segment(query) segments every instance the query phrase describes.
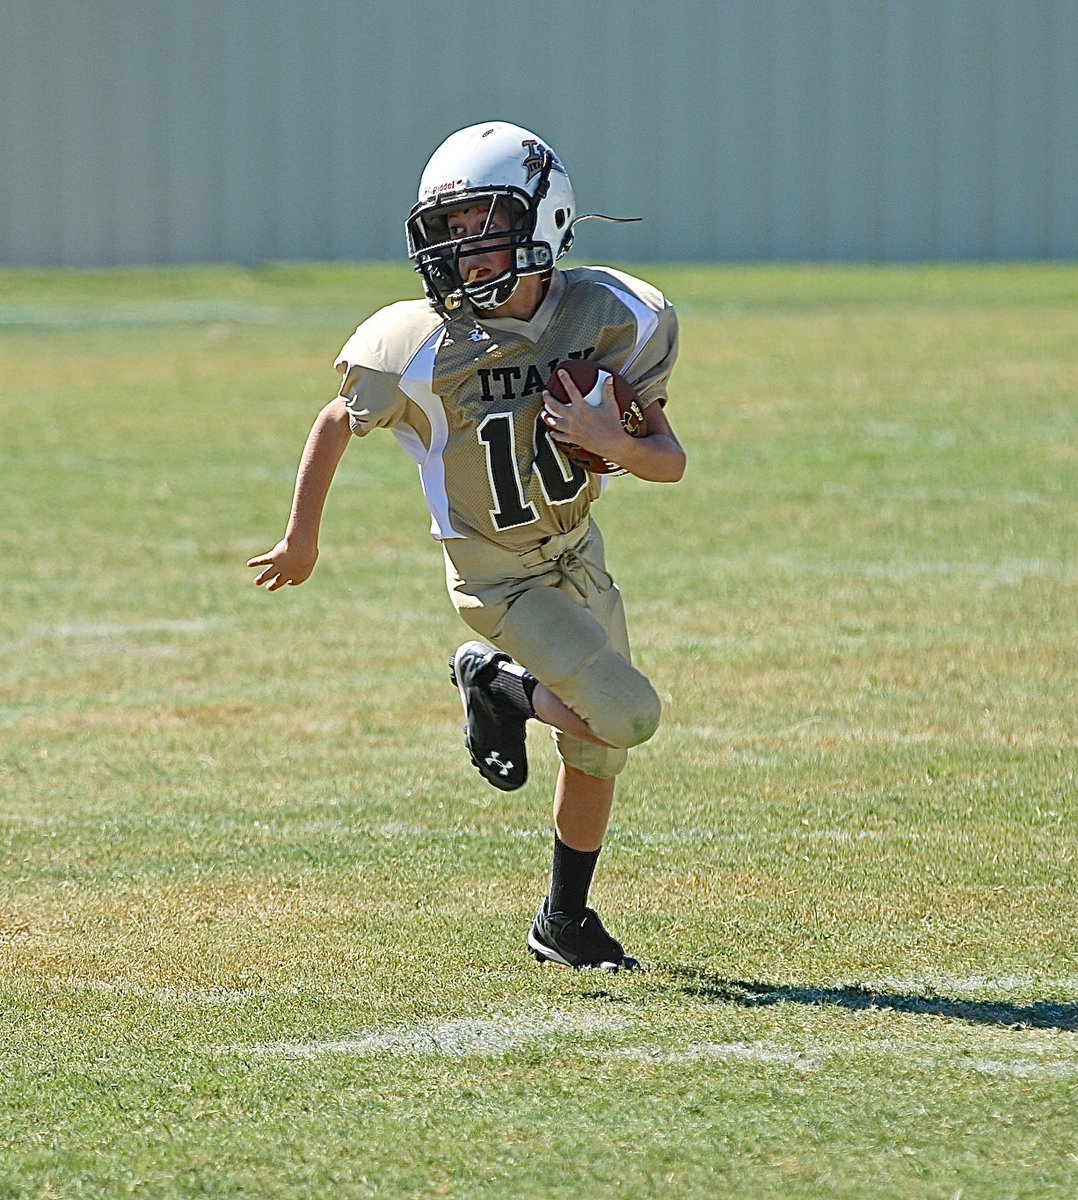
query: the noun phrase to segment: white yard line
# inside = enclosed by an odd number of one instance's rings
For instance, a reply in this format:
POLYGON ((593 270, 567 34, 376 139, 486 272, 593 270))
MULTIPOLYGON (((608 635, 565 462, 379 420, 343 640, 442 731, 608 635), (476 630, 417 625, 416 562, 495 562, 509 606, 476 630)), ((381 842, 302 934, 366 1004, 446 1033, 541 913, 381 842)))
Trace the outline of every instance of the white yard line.
POLYGON ((1009 1059, 971 1057, 951 1051, 939 1045, 920 1042, 908 1043, 890 1039, 844 1044, 813 1043, 801 1049, 768 1041, 724 1043, 692 1043, 678 1050, 662 1050, 644 1047, 625 1048, 615 1052, 619 1057, 656 1063, 683 1063, 709 1061, 787 1066, 800 1070, 811 1070, 833 1060, 855 1057, 900 1058, 924 1070, 965 1069, 976 1073, 1048 1080, 1078 1078, 1078 1059, 1016 1057, 1009 1059))
POLYGON ((780 1046, 769 1042, 754 1042, 712 1043, 692 1043, 681 1049, 667 1050, 642 1046, 622 1048, 614 1052, 617 1057, 647 1062, 666 1063, 696 1062, 710 1059, 733 1062, 753 1062, 784 1065, 808 1069, 819 1065, 827 1055, 780 1046))
POLYGON ((677 1049, 645 1045, 611 1047, 566 1045, 575 1037, 625 1031, 618 1022, 574 1018, 560 1013, 545 1019, 519 1017, 420 1024, 345 1038, 266 1043, 221 1047, 222 1054, 305 1061, 326 1056, 495 1057, 534 1042, 554 1041, 559 1043, 555 1052, 604 1061, 624 1060, 661 1065, 709 1062, 730 1067, 751 1064, 809 1072, 835 1060, 857 1057, 896 1058, 925 1071, 964 1069, 974 1073, 1029 1079, 1055 1080, 1078 1078, 1078 1060, 1020 1057, 1011 1059, 970 1057, 941 1047, 888 1041, 838 1044, 814 1043, 801 1048, 772 1042, 690 1043, 677 1049))
POLYGON ((384 1031, 372 1031, 345 1038, 265 1043, 220 1048, 222 1053, 296 1059, 309 1059, 327 1055, 362 1056, 389 1054, 409 1056, 497 1056, 526 1044, 561 1037, 613 1032, 625 1024, 619 1019, 554 1011, 549 1013, 529 1013, 484 1019, 462 1019, 444 1022, 422 1022, 413 1026, 400 1026, 384 1031))
POLYGON ((153 634, 197 634, 221 625, 222 621, 215 616, 201 618, 159 619, 119 622, 95 621, 72 622, 37 625, 31 632, 38 637, 83 638, 107 638, 123 636, 153 634))
POLYGON ((994 994, 1002 992, 1009 993, 1017 992, 1039 999, 1044 991, 1069 993, 1078 1003, 1078 976, 1041 978, 1013 975, 958 976, 942 974, 929 974, 914 978, 875 978, 848 985, 863 990, 888 994, 901 994, 929 999, 951 996, 972 997, 988 1003, 997 998, 994 994))
POLYGON ((530 1012, 488 1018, 422 1022, 383 1030, 360 1031, 348 1037, 283 1041, 219 1047, 222 1054, 289 1060, 310 1060, 327 1056, 494 1057, 530 1044, 554 1043, 549 1052, 603 1062, 619 1060, 647 1064, 713 1063, 717 1068, 751 1065, 807 1072, 838 1060, 867 1057, 900 1059, 921 1071, 946 1069, 1027 1079, 1055 1080, 1078 1078, 1078 1054, 1060 1057, 1057 1045, 1038 1037, 1035 1030, 1014 1047, 1023 1052, 1010 1057, 972 1055, 960 1048, 922 1040, 862 1039, 841 1043, 813 1041, 801 1046, 769 1040, 722 1042, 703 1041, 662 1046, 650 1041, 646 1030, 625 1018, 563 1011, 530 1012), (602 1038, 614 1034, 619 1045, 603 1045, 602 1038), (592 1039, 583 1045, 577 1039, 582 1037, 592 1039))

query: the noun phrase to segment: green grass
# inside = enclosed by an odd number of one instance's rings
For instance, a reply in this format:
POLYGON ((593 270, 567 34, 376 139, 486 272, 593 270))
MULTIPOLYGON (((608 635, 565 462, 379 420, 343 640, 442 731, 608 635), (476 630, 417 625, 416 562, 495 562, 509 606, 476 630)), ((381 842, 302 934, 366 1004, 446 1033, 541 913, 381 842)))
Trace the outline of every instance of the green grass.
POLYGON ((553 747, 532 732, 533 781, 512 797, 488 790, 465 760, 444 659, 466 632, 449 606, 413 467, 388 436, 351 448, 330 497, 318 570, 308 585, 268 597, 251 586, 244 560, 280 536, 303 436, 333 387, 332 355, 361 317, 416 288, 410 272, 387 267, 0 274, 0 398, 6 484, 0 539, 0 1197, 644 1197, 1069 1198, 1078 1188, 1078 833, 1075 693, 1078 267, 663 269, 647 271, 683 309, 683 355, 669 412, 690 453, 690 472, 676 489, 617 480, 597 511, 628 603, 637 656, 665 696, 665 724, 624 775, 593 897, 648 970, 615 978, 537 968, 523 953, 523 936, 546 881, 553 747))

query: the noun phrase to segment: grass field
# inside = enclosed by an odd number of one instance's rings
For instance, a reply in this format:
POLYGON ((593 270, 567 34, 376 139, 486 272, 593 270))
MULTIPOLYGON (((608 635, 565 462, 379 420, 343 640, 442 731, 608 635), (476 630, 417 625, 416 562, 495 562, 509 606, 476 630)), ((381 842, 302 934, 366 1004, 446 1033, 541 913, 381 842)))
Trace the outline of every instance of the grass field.
POLYGON ((494 793, 466 763, 445 657, 467 632, 450 608, 412 465, 388 436, 351 447, 329 500, 319 567, 308 585, 269 596, 252 587, 244 561, 280 536, 303 437, 334 385, 332 355, 357 322, 384 301, 416 293, 408 270, 305 267, 84 274, 0 273, 0 396, 6 493, 0 533, 0 1197, 639 1197, 1041 1199, 1078 1194, 1078 830, 1075 680, 1078 384, 1078 267, 649 269, 683 311, 683 355, 669 412, 691 455, 678 488, 616 480, 597 510, 628 603, 638 658, 665 697, 665 724, 625 774, 592 897, 647 970, 615 977, 537 967, 522 946, 548 871, 553 748, 538 729, 531 736, 532 780, 520 794, 494 793))

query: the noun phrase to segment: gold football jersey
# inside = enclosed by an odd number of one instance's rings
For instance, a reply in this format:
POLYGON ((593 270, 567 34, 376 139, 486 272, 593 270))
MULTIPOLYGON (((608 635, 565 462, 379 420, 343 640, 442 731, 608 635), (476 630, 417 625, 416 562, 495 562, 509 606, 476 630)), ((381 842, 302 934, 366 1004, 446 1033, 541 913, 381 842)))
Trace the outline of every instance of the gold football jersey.
POLYGON ((583 267, 554 272, 546 297, 530 321, 457 315, 446 324, 425 300, 399 302, 374 313, 348 340, 335 360, 352 431, 359 436, 379 427, 389 428, 418 465, 423 491, 432 515, 431 533, 437 538, 480 538, 520 552, 532 549, 547 538, 578 527, 602 489, 603 479, 571 463, 552 441, 541 418, 543 389, 555 365, 566 358, 588 358, 626 376, 641 395, 643 406, 667 397, 668 380, 678 352, 676 313, 657 289, 635 277, 603 267, 583 267))

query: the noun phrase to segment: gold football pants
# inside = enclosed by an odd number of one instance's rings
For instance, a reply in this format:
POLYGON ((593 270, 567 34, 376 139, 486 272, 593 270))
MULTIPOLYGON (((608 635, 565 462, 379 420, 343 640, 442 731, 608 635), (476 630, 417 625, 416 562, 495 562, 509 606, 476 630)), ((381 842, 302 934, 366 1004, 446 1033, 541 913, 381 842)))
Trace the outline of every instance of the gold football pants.
POLYGON ((610 748, 585 742, 558 731, 555 736, 561 760, 586 774, 602 778, 614 776, 626 765, 627 749, 651 738, 659 722, 660 700, 647 678, 632 665, 622 597, 606 569, 601 532, 588 520, 570 532, 547 539, 539 548, 520 554, 474 539, 450 539, 443 542, 449 594, 462 618, 480 636, 524 666, 587 724, 610 748))

